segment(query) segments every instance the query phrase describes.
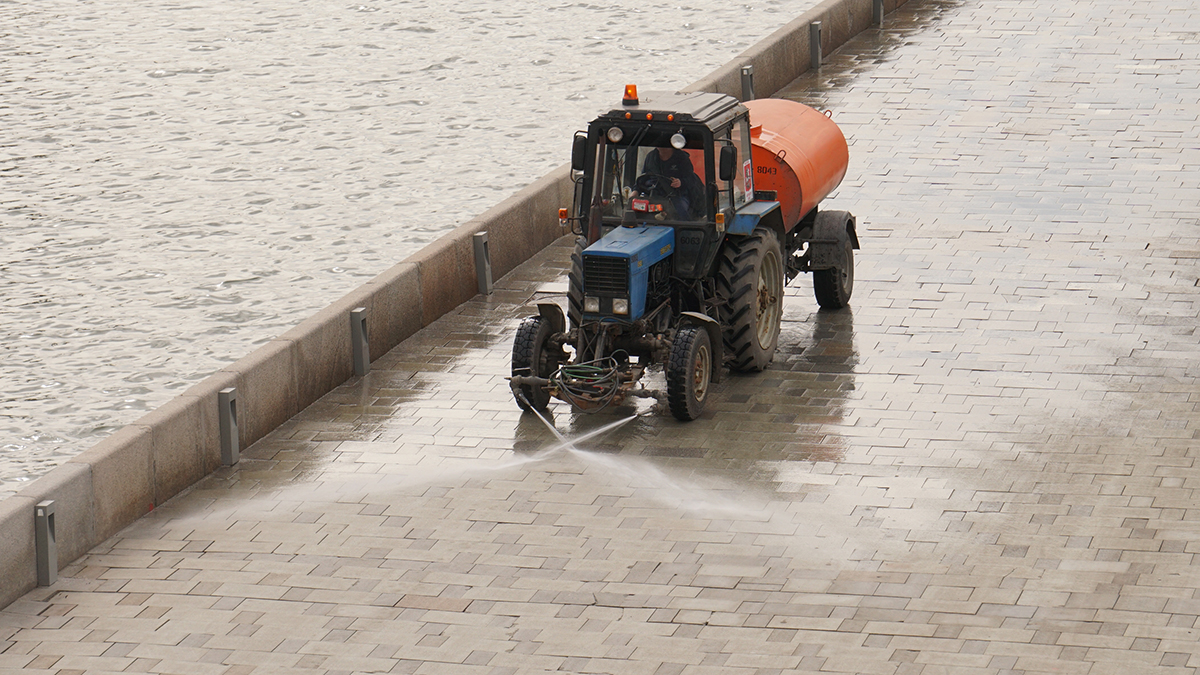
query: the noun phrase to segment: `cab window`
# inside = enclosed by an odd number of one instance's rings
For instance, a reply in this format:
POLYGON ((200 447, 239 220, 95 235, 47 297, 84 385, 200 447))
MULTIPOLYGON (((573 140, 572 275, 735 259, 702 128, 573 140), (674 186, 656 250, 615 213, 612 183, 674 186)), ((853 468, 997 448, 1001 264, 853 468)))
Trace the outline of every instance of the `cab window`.
POLYGON ((632 132, 617 142, 611 142, 606 147, 598 188, 605 218, 631 219, 635 221, 690 221, 705 218, 703 176, 707 175, 703 138, 694 132, 684 132, 685 147, 677 150, 671 144, 672 131, 648 131, 640 133, 632 132), (688 158, 681 164, 679 158, 670 159, 674 154, 688 158), (690 170, 685 169, 690 161, 690 170))
POLYGON ((753 197, 753 173, 751 140, 748 117, 743 116, 732 128, 731 139, 738 149, 738 165, 734 179, 735 207, 739 208, 753 197))
POLYGON ((733 209, 739 208, 747 202, 748 194, 752 192, 752 173, 749 169, 750 152, 748 120, 744 116, 730 127, 720 131, 716 136, 718 148, 724 145, 731 145, 737 149, 737 160, 732 181, 721 181, 718 175, 719 206, 720 210, 728 210, 732 204, 733 209))

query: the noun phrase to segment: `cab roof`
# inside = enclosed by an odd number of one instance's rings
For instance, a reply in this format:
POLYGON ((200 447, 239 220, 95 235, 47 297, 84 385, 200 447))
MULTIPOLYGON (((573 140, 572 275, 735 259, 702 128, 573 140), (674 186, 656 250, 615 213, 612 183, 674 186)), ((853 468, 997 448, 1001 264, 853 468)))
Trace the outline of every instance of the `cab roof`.
POLYGON ((600 115, 599 120, 624 121, 627 113, 633 113, 632 120, 645 120, 647 112, 653 115, 653 121, 665 120, 668 114, 674 115, 674 122, 700 122, 712 127, 719 122, 723 122, 740 108, 744 109, 736 98, 723 94, 704 92, 687 93, 658 91, 644 91, 639 96, 638 103, 634 105, 623 104, 618 107, 600 115))

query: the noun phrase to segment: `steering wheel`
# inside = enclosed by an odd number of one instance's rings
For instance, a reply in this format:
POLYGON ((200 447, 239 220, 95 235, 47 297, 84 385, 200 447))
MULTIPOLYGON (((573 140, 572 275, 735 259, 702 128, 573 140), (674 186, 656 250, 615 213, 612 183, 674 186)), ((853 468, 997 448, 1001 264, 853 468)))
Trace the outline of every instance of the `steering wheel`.
POLYGON ((652 196, 656 193, 662 196, 669 197, 675 193, 675 188, 672 188, 670 184, 671 178, 661 174, 647 173, 637 178, 635 186, 639 193, 652 196))

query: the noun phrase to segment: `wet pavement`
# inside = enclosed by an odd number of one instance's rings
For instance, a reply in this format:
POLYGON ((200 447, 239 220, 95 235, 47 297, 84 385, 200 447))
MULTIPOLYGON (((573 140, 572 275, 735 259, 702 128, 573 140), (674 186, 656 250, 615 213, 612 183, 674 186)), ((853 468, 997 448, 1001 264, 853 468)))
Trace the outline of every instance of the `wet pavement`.
POLYGON ((498 282, 496 295, 468 303, 375 362, 371 373, 336 390, 223 469, 65 569, 55 587, 37 590, 0 613, 0 671, 208 673, 739 673, 1193 673, 1200 664, 1200 500, 1197 315, 1200 311, 1200 103, 1200 7, 1155 2, 916 2, 834 55, 784 94, 833 113, 851 141, 851 173, 827 206, 855 212, 862 242, 851 311, 818 313, 807 278, 789 287, 780 349, 766 373, 726 378, 705 418, 685 424, 629 406, 586 418, 556 407, 555 426, 574 438, 637 413, 635 420, 565 449, 537 418, 518 413, 505 382, 515 325, 535 301, 563 298, 568 251, 565 240, 498 282))

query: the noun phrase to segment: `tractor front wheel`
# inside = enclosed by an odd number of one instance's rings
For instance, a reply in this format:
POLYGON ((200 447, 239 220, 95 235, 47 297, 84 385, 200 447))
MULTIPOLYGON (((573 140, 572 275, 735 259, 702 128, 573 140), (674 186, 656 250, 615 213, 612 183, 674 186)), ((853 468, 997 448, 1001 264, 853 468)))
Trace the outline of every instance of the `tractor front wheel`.
MULTIPOLYGON (((552 329, 551 324, 540 316, 532 316, 524 319, 518 329, 514 340, 512 356, 512 376, 533 376, 547 378, 559 367, 561 359, 553 353, 548 344, 552 329)), ((545 412, 551 396, 545 387, 522 385, 514 389, 514 396, 518 405, 523 411, 545 412)))
POLYGON ((713 366, 711 345, 707 330, 697 326, 684 326, 676 332, 665 369, 668 403, 672 415, 682 421, 695 420, 703 413, 710 387, 713 366))
POLYGON ((780 242, 774 231, 760 226, 746 237, 729 237, 723 249, 717 275, 717 289, 721 302, 720 313, 726 353, 731 356, 731 368, 740 371, 762 371, 772 359, 776 348, 781 325, 784 290, 784 276, 780 242))

